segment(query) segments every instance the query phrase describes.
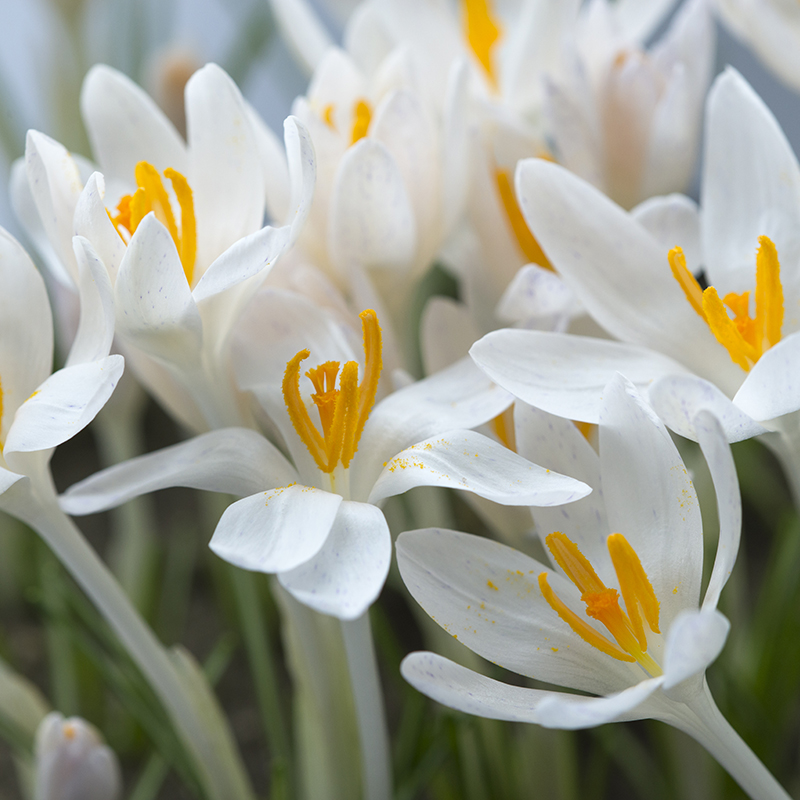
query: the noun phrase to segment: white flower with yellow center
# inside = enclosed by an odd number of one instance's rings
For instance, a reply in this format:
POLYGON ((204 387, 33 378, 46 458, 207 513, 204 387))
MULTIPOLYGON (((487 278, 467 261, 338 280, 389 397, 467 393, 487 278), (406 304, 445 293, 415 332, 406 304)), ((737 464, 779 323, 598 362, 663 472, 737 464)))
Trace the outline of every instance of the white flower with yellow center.
POLYGON ((62 283, 77 280, 70 240, 74 232, 87 238, 106 267, 114 289, 119 335, 142 379, 179 419, 195 430, 245 421, 228 374, 226 350, 228 333, 254 288, 248 280, 258 281, 297 238, 310 206, 315 177, 313 149, 303 125, 291 117, 285 124, 288 165, 277 152, 275 140, 242 97, 230 78, 217 65, 206 65, 187 82, 186 93, 188 143, 184 142, 167 118, 141 89, 121 74, 101 65, 90 70, 82 92, 82 111, 100 170, 83 181, 77 163, 60 144, 39 133, 30 131, 26 150, 27 184, 16 181, 17 203, 29 228, 60 263, 62 283), (279 206, 286 223, 277 227, 264 226, 267 181, 272 182, 273 210, 279 206), (25 192, 31 194, 26 215, 25 192))
POLYGON ((412 653, 402 663, 403 676, 419 690, 450 707, 489 718, 537 723, 546 727, 579 729, 614 721, 655 718, 676 726, 703 744, 753 798, 788 798, 786 794, 721 715, 711 696, 703 674, 725 645, 730 623, 715 608, 735 561, 739 543, 741 511, 735 467, 721 427, 713 414, 701 410, 694 422, 714 482, 720 518, 720 540, 708 587, 700 605, 703 543, 701 516, 693 485, 668 432, 626 379, 618 375, 603 391, 598 456, 572 424, 528 407, 516 419, 523 449, 534 446, 540 459, 583 478, 594 489, 591 495, 563 509, 535 511, 537 529, 552 563, 542 563, 495 541, 452 531, 432 529, 402 533, 396 542, 399 570, 411 594, 442 627, 476 653, 503 667, 531 678, 597 696, 508 685, 471 671, 433 653, 412 653))
POLYGON ((765 440, 781 450, 797 451, 798 434, 790 415, 800 407, 800 384, 793 378, 800 355, 800 275, 796 268, 800 246, 800 168, 775 120, 746 83, 734 71, 727 71, 715 84, 709 97, 707 142, 699 235, 702 247, 693 244, 690 265, 703 264, 709 286, 703 291, 686 263, 690 252, 673 246, 697 238, 688 204, 669 197, 651 206, 662 227, 655 237, 637 216, 626 213, 591 186, 557 166, 541 161, 523 162, 518 171, 518 188, 524 213, 556 268, 587 310, 618 341, 517 331, 494 332, 473 347, 472 355, 494 380, 522 399, 549 412, 588 422, 597 422, 604 383, 618 370, 647 392, 651 403, 670 427, 685 436, 694 437, 692 420, 698 408, 712 408, 732 442, 774 430, 782 436, 765 440))
POLYGON ((283 586, 305 605, 343 619, 358 618, 380 593, 389 567, 391 544, 388 526, 379 507, 383 499, 419 486, 443 486, 471 492, 505 505, 550 505, 570 502, 586 494, 585 485, 534 465, 499 444, 468 429, 497 416, 509 403, 508 395, 494 386, 466 359, 442 373, 404 388, 375 403, 381 367, 381 333, 374 311, 362 312, 363 365, 318 322, 308 323, 307 301, 285 297, 281 302, 288 307, 285 323, 316 342, 313 350, 325 355, 325 361, 305 373, 313 392, 309 396, 304 381, 301 387, 302 362, 311 356, 304 348, 287 362, 280 390, 260 372, 252 389, 280 431, 291 460, 253 430, 223 429, 104 471, 71 488, 62 498, 62 507, 71 513, 90 513, 163 486, 186 485, 249 496, 231 505, 221 518, 211 542, 213 551, 242 568, 277 574, 283 586))

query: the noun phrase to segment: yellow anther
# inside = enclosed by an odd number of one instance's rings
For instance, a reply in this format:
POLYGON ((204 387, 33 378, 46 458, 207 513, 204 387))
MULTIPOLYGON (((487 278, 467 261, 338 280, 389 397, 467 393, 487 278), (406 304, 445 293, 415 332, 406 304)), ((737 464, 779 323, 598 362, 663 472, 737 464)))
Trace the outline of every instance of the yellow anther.
POLYGON ((174 169, 169 168, 163 173, 171 182, 181 213, 179 230, 167 191, 156 168, 147 162, 141 161, 135 167, 135 179, 138 187, 134 194, 123 196, 118 203, 115 216, 108 212, 109 217, 123 240, 127 243, 145 216, 152 212, 167 229, 176 246, 188 284, 192 284, 196 257, 197 235, 192 191, 185 177, 174 169), (127 239, 122 233, 123 228, 128 233, 127 239))
POLYGON ((784 313, 784 302, 777 251, 772 241, 767 236, 760 236, 756 262, 755 317, 750 317, 750 300, 751 292, 729 293, 721 301, 715 288, 710 286, 703 292, 692 274, 687 270, 682 249, 677 247, 669 252, 668 259, 674 276, 683 289, 690 304, 707 323, 718 342, 726 348, 732 360, 744 370, 748 372, 765 351, 779 342, 781 338, 784 313), (733 313, 732 319, 726 307, 733 313))
POLYGON ((334 104, 331 103, 325 106, 322 113, 322 119, 330 128, 335 130, 335 126, 333 118, 334 108, 334 104))
POLYGON ((651 631, 659 634, 659 602, 638 556, 622 534, 614 533, 608 537, 607 544, 627 613, 632 625, 642 651, 647 650, 647 641, 640 611, 640 607, 651 631))
POLYGON ((362 383, 358 385, 358 364, 354 361, 346 362, 340 372, 340 362, 330 361, 308 371, 306 375, 311 381, 315 390, 312 398, 319 412, 322 434, 315 426, 309 415, 299 389, 300 363, 311 355, 308 350, 303 350, 287 363, 282 386, 282 390, 288 413, 294 428, 311 454, 320 470, 331 474, 340 462, 347 469, 357 449, 362 431, 374 403, 380 374, 382 349, 380 329, 375 311, 367 310, 361 313, 365 358, 365 368, 362 383), (339 387, 335 386, 339 375, 339 387))
POLYGON ((700 316, 705 320, 705 315, 703 309, 703 291, 695 277, 687 268, 684 254, 682 248, 676 247, 668 252, 668 259, 673 275, 683 290, 689 303, 700 316))
POLYGON ((501 30, 497 22, 492 16, 490 0, 463 0, 465 15, 465 25, 466 37, 474 54, 483 67, 493 85, 497 86, 497 78, 493 67, 492 54, 493 47, 501 35, 501 30))
POLYGON ((552 266, 538 242, 529 229, 518 204, 508 171, 497 169, 495 175, 498 190, 509 222, 521 251, 528 262, 537 264, 548 269, 553 270, 552 266))
POLYGON ((368 103, 362 99, 356 103, 353 114, 354 118, 351 137, 351 145, 355 143, 366 136, 371 122, 372 112, 368 103))
POLYGON ((627 613, 619 606, 619 591, 606 587, 588 560, 574 543, 561 532, 554 532, 546 538, 547 545, 556 562, 581 592, 581 599, 586 605, 586 615, 602 623, 616 641, 615 645, 570 609, 555 594, 547 583, 546 572, 539 575, 539 585, 545 600, 578 635, 590 644, 616 659, 624 661, 638 661, 651 676, 662 675, 661 668, 647 652, 647 639, 642 622, 640 606, 651 630, 658 633, 658 601, 639 559, 634 550, 621 534, 612 534, 608 540, 609 551, 616 571, 627 613))
POLYGON ((491 424, 494 431, 498 438, 506 448, 516 452, 516 441, 513 411, 513 405, 491 420, 491 424))

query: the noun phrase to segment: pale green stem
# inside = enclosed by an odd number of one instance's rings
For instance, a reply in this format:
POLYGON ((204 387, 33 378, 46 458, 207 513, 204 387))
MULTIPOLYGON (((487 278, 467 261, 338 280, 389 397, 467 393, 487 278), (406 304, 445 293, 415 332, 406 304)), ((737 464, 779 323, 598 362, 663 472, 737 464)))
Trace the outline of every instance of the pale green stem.
POLYGON ((791 800, 790 796, 780 785, 718 709, 706 687, 693 701, 691 706, 683 706, 684 712, 677 711, 668 721, 691 736, 706 749, 753 800, 791 800))
POLYGON ((361 747, 365 800, 389 800, 392 795, 392 778, 389 739, 381 687, 368 613, 354 620, 342 620, 341 624, 355 704, 361 747))
POLYGON ((167 652, 144 622, 108 569, 89 545, 75 525, 60 509, 53 489, 39 482, 32 497, 20 498, 16 486, 7 492, 5 499, 13 512, 38 532, 104 617, 165 707, 193 761, 199 778, 209 798, 216 800, 252 799, 253 795, 242 770, 232 768, 218 757, 218 752, 203 723, 203 718, 193 703, 167 652))
POLYGON ((780 427, 777 432, 764 435, 760 438, 772 451, 780 462, 788 483, 796 510, 800 513, 800 412, 795 412, 780 419, 780 427))

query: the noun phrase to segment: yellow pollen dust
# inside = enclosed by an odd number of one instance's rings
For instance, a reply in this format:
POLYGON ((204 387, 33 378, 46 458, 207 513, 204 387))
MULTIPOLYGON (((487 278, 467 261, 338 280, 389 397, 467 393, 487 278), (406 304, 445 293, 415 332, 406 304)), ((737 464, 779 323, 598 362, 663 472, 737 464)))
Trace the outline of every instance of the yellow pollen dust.
POLYGON ((468 42, 475 56, 484 69, 493 86, 497 87, 497 80, 492 61, 492 51, 495 44, 500 37, 502 32, 496 19, 492 17, 490 0, 463 0, 465 19, 465 31, 468 42))
POLYGON ((326 362, 305 372, 315 388, 312 397, 318 411, 322 431, 320 432, 312 420, 301 397, 299 386, 301 362, 310 356, 308 349, 298 352, 287 364, 282 385, 283 396, 293 426, 321 471, 331 474, 340 462, 347 469, 356 451, 365 424, 374 403, 382 364, 382 347, 381 332, 376 313, 372 310, 364 310, 361 315, 365 360, 363 380, 358 384, 358 364, 354 361, 346 362, 340 371, 340 362, 326 362), (336 388, 337 375, 340 383, 336 388))
POLYGON ((157 169, 149 162, 139 161, 135 169, 135 180, 138 187, 134 194, 123 196, 118 203, 115 216, 108 212, 111 220, 126 245, 143 218, 152 211, 158 220, 167 228, 176 246, 187 281, 191 287, 196 257, 197 233, 192 190, 184 176, 172 168, 164 170, 164 176, 170 180, 180 211, 180 230, 177 224, 168 193, 157 169), (122 233, 123 228, 127 233, 127 239, 122 233))
POLYGON ((528 227, 517 201, 513 185, 508 170, 496 169, 495 176, 498 190, 503 206, 519 247, 527 261, 553 271, 552 265, 528 227))
POLYGON ((679 246, 669 251, 668 258, 673 275, 683 290, 688 301, 701 318, 705 320, 718 342, 726 348, 732 360, 748 373, 764 352, 780 341, 784 314, 783 292, 780 277, 780 266, 775 245, 767 236, 760 236, 756 258, 755 317, 750 316, 750 292, 728 293, 722 300, 713 286, 703 290, 687 267, 683 250, 679 246))
POLYGON ((663 674, 661 668, 647 652, 647 640, 643 619, 653 633, 659 633, 659 603, 649 580, 635 551, 622 534, 615 533, 608 537, 607 544, 625 605, 625 611, 620 607, 618 591, 605 585, 575 543, 561 532, 555 532, 546 537, 546 543, 556 562, 581 592, 581 599, 586 605, 586 615, 601 622, 612 636, 614 641, 599 632, 565 604, 549 586, 546 572, 540 573, 538 580, 541 592, 548 603, 565 622, 586 642, 615 659, 627 662, 637 662, 653 677, 663 674))

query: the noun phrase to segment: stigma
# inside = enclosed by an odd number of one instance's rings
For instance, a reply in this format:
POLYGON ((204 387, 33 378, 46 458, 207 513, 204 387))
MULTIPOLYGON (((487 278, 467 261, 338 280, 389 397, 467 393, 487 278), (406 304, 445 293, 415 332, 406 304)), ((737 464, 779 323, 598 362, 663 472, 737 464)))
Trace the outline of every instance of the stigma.
POLYGON ((673 275, 683 290, 687 299, 697 313, 708 325, 718 342, 726 348, 732 360, 747 373, 765 352, 780 341, 784 314, 784 302, 777 251, 772 241, 766 235, 759 236, 759 246, 756 257, 755 304, 755 317, 750 317, 750 292, 729 293, 720 299, 716 289, 712 286, 703 290, 687 267, 682 249, 678 246, 669 252, 668 258, 673 275))
POLYGON ((127 244, 143 218, 150 212, 167 228, 177 249, 187 282, 191 286, 193 281, 197 244, 196 222, 192 190, 187 180, 182 174, 171 168, 164 170, 164 176, 170 180, 180 211, 180 229, 176 220, 169 195, 157 169, 149 162, 139 161, 135 169, 135 177, 137 188, 133 195, 126 195, 121 198, 116 209, 116 216, 109 212, 109 217, 123 240, 127 244))
POLYGON ((287 364, 282 385, 283 396, 292 425, 312 456, 318 468, 325 473, 332 474, 339 463, 347 470, 358 448, 360 437, 375 400, 382 364, 382 344, 380 328, 375 310, 366 310, 361 313, 365 366, 362 382, 358 383, 358 364, 354 361, 346 362, 343 367, 337 361, 328 361, 305 372, 314 387, 312 398, 319 416, 321 431, 314 423, 300 394, 299 384, 301 363, 311 355, 307 349, 299 351, 287 364))
POLYGON ((586 605, 586 615, 602 623, 614 640, 604 635, 565 604, 549 586, 546 571, 539 574, 538 581, 542 595, 563 621, 586 642, 612 658, 626 662, 639 663, 653 678, 662 674, 661 666, 647 653, 648 645, 644 622, 653 633, 659 633, 659 602, 638 556, 622 534, 614 533, 608 537, 607 544, 619 585, 620 591, 605 585, 575 543, 561 532, 555 532, 546 537, 546 543, 556 562, 581 593, 581 599, 586 605), (625 605, 625 611, 619 605, 620 592, 625 605))

